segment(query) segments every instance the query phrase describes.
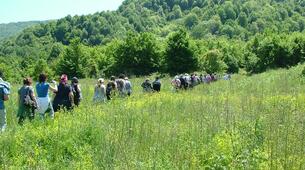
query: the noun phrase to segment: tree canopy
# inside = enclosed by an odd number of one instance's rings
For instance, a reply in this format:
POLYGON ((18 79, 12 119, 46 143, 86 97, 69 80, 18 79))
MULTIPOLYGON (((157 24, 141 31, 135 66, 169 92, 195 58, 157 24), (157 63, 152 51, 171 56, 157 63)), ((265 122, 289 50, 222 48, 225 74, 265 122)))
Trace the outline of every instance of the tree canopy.
POLYGON ((113 74, 119 72, 125 72, 129 74, 143 75, 158 71, 164 71, 171 73, 185 72, 200 69, 202 56, 208 56, 208 52, 219 52, 221 60, 226 64, 227 72, 237 72, 241 69, 246 69, 250 74, 278 67, 288 67, 304 61, 304 45, 305 13, 305 5, 303 1, 293 0, 228 0, 224 1, 206 0, 125 0, 117 11, 106 11, 88 15, 77 16, 67 16, 61 19, 37 24, 24 30, 15 36, 0 41, 0 59, 11 65, 7 61, 15 60, 14 67, 18 67, 21 75, 30 75, 36 62, 40 60, 45 60, 50 69, 56 73, 63 72, 60 61, 72 66, 66 69, 71 69, 76 65, 82 71, 70 70, 72 74, 82 77, 92 77, 100 75, 113 74), (76 47, 75 39, 79 40, 76 47), (182 43, 180 47, 177 42, 182 43))

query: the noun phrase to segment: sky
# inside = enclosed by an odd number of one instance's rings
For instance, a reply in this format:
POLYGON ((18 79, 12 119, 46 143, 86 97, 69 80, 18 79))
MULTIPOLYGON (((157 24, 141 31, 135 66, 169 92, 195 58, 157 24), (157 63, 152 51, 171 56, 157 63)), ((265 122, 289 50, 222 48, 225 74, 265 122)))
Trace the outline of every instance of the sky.
POLYGON ((24 21, 41 21, 53 19, 57 19, 62 18, 70 14, 71 16, 77 15, 90 14, 107 10, 116 10, 123 1, 124 0, 0 0, 0 23, 6 23, 24 21))

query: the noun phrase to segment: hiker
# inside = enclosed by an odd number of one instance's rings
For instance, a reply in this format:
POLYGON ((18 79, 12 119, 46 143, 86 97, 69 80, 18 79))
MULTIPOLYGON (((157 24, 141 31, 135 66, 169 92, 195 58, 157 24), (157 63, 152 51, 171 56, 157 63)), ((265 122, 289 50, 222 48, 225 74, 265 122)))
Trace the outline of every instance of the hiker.
POLYGON ((190 75, 186 73, 184 76, 184 80, 185 78, 187 88, 189 88, 191 85, 191 76, 190 75))
POLYGON ((230 80, 231 79, 231 75, 229 74, 225 74, 223 78, 225 80, 230 80))
POLYGON ((117 85, 115 81, 115 77, 113 76, 111 76, 110 80, 107 84, 106 88, 106 92, 107 100, 111 100, 112 98, 115 94, 116 88, 117 90, 117 85))
POLYGON ((160 92, 161 88, 161 81, 159 77, 156 77, 155 81, 152 83, 153 87, 153 91, 156 92, 160 92))
MULTIPOLYGON (((46 82, 47 80, 47 75, 45 74, 40 74, 39 77, 39 83, 36 84, 37 102, 38 105, 37 112, 40 115, 41 119, 44 119, 46 111, 49 110, 50 110, 49 115, 53 120, 54 116, 54 112, 53 108, 49 95, 48 91, 56 92, 57 90, 57 89, 51 86, 50 85, 50 84, 46 82)), ((53 82, 56 88, 56 82, 53 81, 53 82)))
POLYGON ((74 100, 73 98, 74 104, 74 105, 78 107, 82 98, 81 87, 80 89, 79 81, 77 77, 73 77, 71 81, 71 86, 73 94, 74 100))
POLYGON ((181 83, 180 88, 186 90, 187 90, 188 86, 188 84, 186 78, 182 75, 180 75, 179 79, 180 81, 180 85, 181 83))
POLYGON ((205 76, 202 75, 204 74, 200 74, 199 79, 199 80, 200 83, 204 83, 205 82, 204 78, 205 80, 205 76))
POLYGON ((115 81, 117 85, 117 89, 119 93, 120 98, 121 97, 125 97, 126 96, 125 89, 125 79, 124 81, 125 75, 122 74, 118 77, 120 78, 115 81))
POLYGON ((217 76, 214 72, 211 76, 211 81, 214 82, 218 80, 217 77, 217 76))
POLYGON ((197 80, 198 82, 196 75, 194 74, 193 73, 190 77, 190 88, 192 88, 196 86, 197 84, 197 80))
POLYGON ((132 85, 128 78, 129 77, 126 77, 124 78, 125 82, 125 90, 127 95, 130 96, 131 96, 132 90, 132 85))
POLYGON ((8 100, 9 100, 10 90, 10 84, 2 79, 3 78, 3 74, 0 70, 0 132, 4 132, 6 128, 7 123, 6 116, 6 111, 4 102, 8 100))
POLYGON ((61 107, 66 110, 70 110, 73 109, 73 98, 74 100, 72 89, 70 85, 68 83, 68 76, 64 74, 63 74, 60 79, 60 82, 55 93, 55 97, 53 101, 53 106, 54 112, 58 112, 61 108, 61 107))
POLYGON ((199 77, 196 73, 195 75, 196 85, 198 85, 202 83, 201 80, 200 75, 199 77))
POLYGON ((210 84, 212 79, 211 78, 210 74, 208 74, 204 77, 206 77, 206 83, 209 84, 210 84))
POLYGON ((100 78, 99 80, 98 78, 98 82, 95 86, 94 92, 94 96, 93 101, 96 102, 106 102, 106 88, 104 84, 104 79, 100 78))
POLYGON ((38 106, 37 103, 32 85, 32 79, 30 78, 25 78, 23 81, 23 86, 19 89, 18 93, 19 97, 19 105, 17 117, 19 118, 18 122, 21 126, 27 117, 30 121, 34 119, 35 117, 35 110, 37 107, 38 106))
POLYGON ((177 92, 181 87, 181 82, 179 78, 179 76, 175 76, 173 80, 172 79, 171 84, 173 88, 172 88, 174 92, 177 92))
POLYGON ((143 88, 143 92, 152 92, 152 86, 149 79, 148 78, 142 83, 141 87, 143 88))

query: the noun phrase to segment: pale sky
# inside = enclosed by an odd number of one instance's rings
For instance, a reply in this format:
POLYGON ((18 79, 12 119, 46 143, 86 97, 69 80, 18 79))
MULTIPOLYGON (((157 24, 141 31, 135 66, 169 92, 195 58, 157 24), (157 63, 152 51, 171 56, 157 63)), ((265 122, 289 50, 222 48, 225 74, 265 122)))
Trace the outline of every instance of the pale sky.
POLYGON ((39 21, 62 18, 70 14, 71 15, 94 14, 92 13, 108 10, 116 10, 123 1, 124 0, 0 0, 0 23, 5 23, 23 21, 39 21))

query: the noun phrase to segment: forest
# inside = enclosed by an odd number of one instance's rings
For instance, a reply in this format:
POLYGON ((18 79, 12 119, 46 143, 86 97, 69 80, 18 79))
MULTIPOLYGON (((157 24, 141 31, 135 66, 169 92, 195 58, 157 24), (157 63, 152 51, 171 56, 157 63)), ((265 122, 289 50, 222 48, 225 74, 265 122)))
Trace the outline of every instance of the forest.
POLYGON ((122 73, 129 75, 148 75, 155 72, 173 74, 196 71, 209 73, 216 72, 236 73, 242 71, 250 74, 263 72, 270 69, 291 67, 305 60, 305 38, 303 34, 305 27, 305 2, 300 0, 182 0, 125 0, 117 10, 100 12, 91 15, 73 16, 67 16, 61 19, 34 25, 11 37, 0 41, 0 69, 4 72, 7 79, 11 81, 16 81, 25 76, 37 77, 37 70, 54 76, 65 72, 70 76, 76 76, 82 78, 88 77, 109 76, 113 74, 122 73))

